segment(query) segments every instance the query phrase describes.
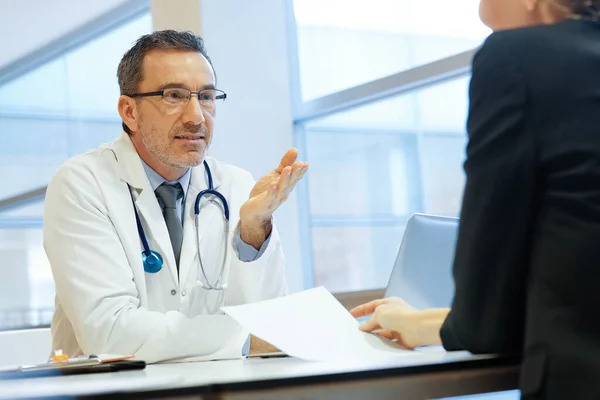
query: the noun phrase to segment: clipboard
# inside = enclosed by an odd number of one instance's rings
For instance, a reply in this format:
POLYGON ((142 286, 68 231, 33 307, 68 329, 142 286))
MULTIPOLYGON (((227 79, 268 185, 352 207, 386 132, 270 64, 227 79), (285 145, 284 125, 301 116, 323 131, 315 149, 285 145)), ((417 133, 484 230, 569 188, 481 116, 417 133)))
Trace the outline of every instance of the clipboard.
POLYGON ((129 370, 139 370, 145 368, 146 362, 142 360, 134 360, 133 356, 91 355, 89 356, 82 356, 61 361, 50 361, 46 363, 31 365, 24 365, 16 368, 0 370, 0 380, 7 379, 16 379, 46 377, 72 375, 95 373, 114 372, 129 370))

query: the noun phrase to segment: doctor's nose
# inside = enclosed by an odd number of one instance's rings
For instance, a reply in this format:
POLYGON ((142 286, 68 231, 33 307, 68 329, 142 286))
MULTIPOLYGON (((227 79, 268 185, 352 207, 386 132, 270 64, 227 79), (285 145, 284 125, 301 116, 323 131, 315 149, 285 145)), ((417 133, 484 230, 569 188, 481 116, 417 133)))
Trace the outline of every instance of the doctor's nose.
POLYGON ((205 122, 206 119, 204 115, 204 111, 198 99, 195 95, 192 95, 189 101, 186 105, 183 111, 182 118, 184 124, 188 123, 192 123, 195 125, 200 125, 205 122))

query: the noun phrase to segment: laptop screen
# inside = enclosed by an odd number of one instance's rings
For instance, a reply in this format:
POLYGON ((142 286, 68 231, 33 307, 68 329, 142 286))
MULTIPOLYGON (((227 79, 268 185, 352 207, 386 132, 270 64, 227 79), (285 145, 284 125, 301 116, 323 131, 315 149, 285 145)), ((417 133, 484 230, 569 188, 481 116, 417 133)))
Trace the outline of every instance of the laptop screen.
POLYGON ((454 293, 454 283, 452 277, 452 266, 454 258, 459 218, 443 217, 421 214, 415 214, 409 219, 390 279, 386 290, 385 297, 400 297, 409 304, 419 309, 434 307, 450 307, 454 293))

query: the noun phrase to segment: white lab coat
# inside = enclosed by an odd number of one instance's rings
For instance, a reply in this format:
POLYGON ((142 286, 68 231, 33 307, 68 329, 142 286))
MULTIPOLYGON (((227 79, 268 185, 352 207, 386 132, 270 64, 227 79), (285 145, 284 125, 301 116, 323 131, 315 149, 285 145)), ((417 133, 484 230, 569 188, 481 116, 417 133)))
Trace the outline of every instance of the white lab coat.
MULTIPOLYGON (((207 156, 215 188, 226 197, 230 207, 229 257, 226 262, 225 281, 229 285, 224 292, 204 290, 196 284, 201 277, 197 253, 193 205, 198 192, 208 187, 203 165, 193 168, 184 209, 184 235, 180 259, 179 280, 167 227, 138 155, 128 135, 124 133, 117 140, 69 160, 58 171, 50 182, 46 193, 43 236, 45 249, 51 265, 56 287, 56 310, 52 323, 53 349, 62 349, 70 356, 101 353, 130 354, 150 362, 189 357, 213 359, 241 357, 242 347, 248 336, 240 326, 217 308, 222 305, 236 305, 285 295, 287 290, 284 269, 284 259, 277 231, 274 227, 267 249, 258 260, 251 262, 239 261, 234 239, 238 229, 240 207, 246 201, 255 182, 250 173, 207 156), (135 200, 150 247, 162 255, 164 262, 162 270, 155 274, 145 273, 142 263, 142 248, 135 221, 132 196, 135 200)), ((209 279, 214 282, 220 268, 224 234, 223 215, 218 203, 204 200, 199 220, 202 258, 209 279)))

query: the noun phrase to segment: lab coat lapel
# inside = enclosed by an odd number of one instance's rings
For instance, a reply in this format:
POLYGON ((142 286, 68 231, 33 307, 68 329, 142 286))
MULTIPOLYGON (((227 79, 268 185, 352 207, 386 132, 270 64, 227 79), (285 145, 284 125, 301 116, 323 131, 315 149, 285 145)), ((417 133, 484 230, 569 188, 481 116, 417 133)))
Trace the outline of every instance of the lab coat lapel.
MULTIPOLYGON (((121 177, 132 189, 136 205, 138 209, 146 237, 149 242, 151 250, 158 251, 162 257, 164 262, 163 267, 168 269, 176 286, 179 280, 173 251, 167 227, 159 205, 155 195, 151 187, 140 158, 128 135, 124 132, 113 146, 113 150, 117 158, 119 171, 121 177), (152 245, 152 238, 156 244, 157 248, 152 245)), ((135 221, 133 214, 131 218, 135 221)))
MULTIPOLYGON (((184 218, 184 236, 182 246, 182 251, 180 261, 180 270, 181 282, 187 282, 189 271, 199 266, 199 261, 197 257, 197 252, 199 245, 204 255, 207 250, 201 247, 205 237, 210 234, 212 226, 219 215, 213 207, 202 207, 198 219, 198 228, 195 224, 195 215, 194 210, 196 199, 199 193, 208 188, 208 181, 206 172, 203 164, 192 169, 189 187, 186 196, 184 218), (196 234, 200 235, 199 240, 196 234)), ((219 171, 212 159, 207 159, 213 178, 213 185, 214 189, 218 189, 220 185, 219 171)))

